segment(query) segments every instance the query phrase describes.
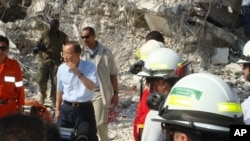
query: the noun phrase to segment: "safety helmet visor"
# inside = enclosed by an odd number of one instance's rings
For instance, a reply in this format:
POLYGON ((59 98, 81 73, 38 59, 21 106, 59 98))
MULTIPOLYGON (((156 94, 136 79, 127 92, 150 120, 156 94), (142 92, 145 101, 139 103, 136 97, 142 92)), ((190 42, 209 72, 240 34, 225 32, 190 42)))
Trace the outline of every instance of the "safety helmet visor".
POLYGON ((246 61, 246 60, 239 59, 237 62, 237 64, 243 64, 250 63, 250 61, 246 61))
POLYGON ((144 71, 140 71, 142 72, 137 73, 138 76, 147 77, 151 77, 150 73, 144 71))
POLYGON ((236 62, 239 64, 245 64, 250 63, 250 56, 241 55, 239 60, 236 62))
MULTIPOLYGON (((229 128, 228 127, 224 127, 215 125, 202 123, 194 122, 192 123, 194 127, 196 127, 201 130, 206 130, 211 129, 215 130, 213 129, 218 129, 218 131, 224 131, 228 132, 229 130, 229 128)), ((186 124, 186 127, 190 127, 188 125, 191 123, 187 121, 171 120, 167 120, 162 117, 158 115, 158 116, 153 117, 152 120, 152 121, 156 121, 159 122, 172 124, 180 126, 185 126, 186 124)))

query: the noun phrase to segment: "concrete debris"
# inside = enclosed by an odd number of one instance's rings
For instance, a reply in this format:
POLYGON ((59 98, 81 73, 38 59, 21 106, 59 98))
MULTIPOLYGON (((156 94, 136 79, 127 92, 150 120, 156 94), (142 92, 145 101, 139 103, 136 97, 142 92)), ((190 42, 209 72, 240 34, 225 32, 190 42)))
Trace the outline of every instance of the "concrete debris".
POLYGON ((34 99, 38 98, 39 93, 35 78, 37 62, 36 56, 32 55, 31 52, 39 38, 41 32, 48 28, 48 22, 52 19, 58 19, 60 22, 60 29, 69 35, 70 40, 77 40, 82 45, 81 39, 79 34, 83 27, 88 26, 94 27, 97 33, 97 39, 113 51, 119 70, 119 82, 121 94, 121 103, 116 110, 118 117, 115 123, 110 123, 109 129, 113 140, 125 141, 133 141, 132 128, 134 113, 139 97, 139 79, 128 73, 129 66, 135 62, 134 53, 139 47, 145 43, 145 37, 148 32, 152 30, 157 30, 161 32, 165 35, 166 46, 180 53, 183 58, 192 61, 192 66, 195 72, 210 72, 220 76, 231 86, 239 96, 242 102, 249 94, 250 88, 248 83, 243 80, 241 67, 234 62, 239 58, 232 53, 236 52, 240 52, 246 40, 243 33, 240 17, 240 12, 241 0, 142 0, 45 0, 0 0, 0 13, 1 17, 0 30, 8 36, 16 46, 17 54, 11 50, 10 55, 18 59, 23 69, 26 89, 26 96, 34 99), (116 131, 119 127, 119 132, 116 131))
POLYGON ((217 64, 227 64, 228 63, 229 49, 227 48, 216 48, 215 51, 216 52, 214 56, 210 59, 212 59, 212 64, 216 65, 217 64))

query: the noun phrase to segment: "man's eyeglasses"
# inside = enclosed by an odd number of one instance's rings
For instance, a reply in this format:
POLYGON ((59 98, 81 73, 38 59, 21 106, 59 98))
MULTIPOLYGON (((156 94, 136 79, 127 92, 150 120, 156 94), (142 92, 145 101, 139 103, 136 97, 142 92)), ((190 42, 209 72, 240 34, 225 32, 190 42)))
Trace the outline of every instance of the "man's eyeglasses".
POLYGON ((6 51, 8 47, 6 46, 0 46, 0 50, 2 51, 6 51))
POLYGON ((89 35, 85 35, 87 36, 81 36, 82 39, 87 39, 91 36, 89 35))

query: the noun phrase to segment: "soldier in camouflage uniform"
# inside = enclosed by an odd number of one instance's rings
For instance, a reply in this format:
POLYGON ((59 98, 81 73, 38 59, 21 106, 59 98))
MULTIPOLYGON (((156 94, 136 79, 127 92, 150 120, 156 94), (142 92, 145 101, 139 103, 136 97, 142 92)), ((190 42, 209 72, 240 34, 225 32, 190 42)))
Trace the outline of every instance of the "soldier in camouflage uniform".
POLYGON ((61 53, 63 46, 68 40, 68 36, 63 32, 59 30, 59 21, 57 20, 52 20, 50 23, 50 29, 43 32, 43 33, 38 44, 39 52, 38 59, 39 57, 38 68, 37 81, 39 85, 41 94, 40 101, 41 104, 44 104, 44 100, 46 99, 47 95, 46 96, 47 86, 48 80, 50 79, 51 84, 50 99, 52 103, 52 107, 53 106, 55 105, 56 93, 56 75, 58 66, 60 65, 62 61, 61 57, 61 53))

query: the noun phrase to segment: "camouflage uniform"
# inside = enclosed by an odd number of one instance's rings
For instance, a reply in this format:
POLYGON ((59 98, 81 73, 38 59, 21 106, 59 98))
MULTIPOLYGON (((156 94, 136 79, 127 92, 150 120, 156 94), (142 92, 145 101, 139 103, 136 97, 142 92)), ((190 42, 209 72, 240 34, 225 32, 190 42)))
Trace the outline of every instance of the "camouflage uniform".
POLYGON ((61 53, 63 46, 63 45, 66 40, 68 36, 63 32, 59 30, 55 32, 51 32, 50 30, 43 32, 40 42, 41 44, 45 45, 45 49, 39 52, 39 54, 38 59, 39 57, 38 70, 37 81, 39 85, 41 94, 40 103, 43 104, 46 97, 47 85, 49 79, 50 77, 51 85, 50 98, 52 102, 52 105, 55 105, 56 93, 56 75, 58 66, 60 65, 62 61, 61 57, 61 53))

